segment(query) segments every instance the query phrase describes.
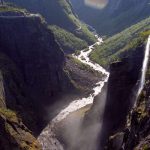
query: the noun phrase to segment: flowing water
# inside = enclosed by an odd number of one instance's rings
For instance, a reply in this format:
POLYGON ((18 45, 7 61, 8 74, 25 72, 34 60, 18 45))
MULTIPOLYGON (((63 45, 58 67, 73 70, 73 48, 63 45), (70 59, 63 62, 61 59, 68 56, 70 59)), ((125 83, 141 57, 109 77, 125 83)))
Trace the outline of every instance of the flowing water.
POLYGON ((64 150, 63 147, 57 139, 55 134, 53 130, 56 124, 63 120, 64 119, 71 113, 80 109, 88 105, 93 103, 94 97, 98 95, 101 91, 102 87, 104 86, 105 82, 107 82, 109 77, 109 73, 103 68, 99 65, 90 61, 89 56, 89 55, 92 51, 93 50, 95 45, 99 45, 103 42, 102 38, 99 38, 96 34, 96 36, 98 40, 99 41, 92 45, 90 45, 88 50, 82 50, 79 56, 74 55, 72 56, 76 58, 85 64, 89 65, 90 67, 99 72, 104 74, 106 76, 103 80, 98 82, 95 86, 94 91, 94 93, 90 94, 89 97, 75 100, 72 102, 55 117, 43 131, 38 138, 38 141, 41 143, 43 150, 64 150))
POLYGON ((145 52, 143 63, 141 73, 142 71, 141 75, 139 87, 137 94, 137 99, 138 97, 141 93, 144 87, 146 74, 147 70, 148 63, 150 51, 150 37, 149 35, 146 47, 145 52))

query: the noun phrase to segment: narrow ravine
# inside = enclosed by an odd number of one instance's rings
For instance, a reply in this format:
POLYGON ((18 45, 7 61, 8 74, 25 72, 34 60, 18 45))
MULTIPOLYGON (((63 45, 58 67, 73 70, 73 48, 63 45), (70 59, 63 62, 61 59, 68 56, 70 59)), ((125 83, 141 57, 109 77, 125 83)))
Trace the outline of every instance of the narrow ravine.
POLYGON ((96 34, 96 36, 98 40, 95 44, 91 45, 88 50, 82 50, 80 54, 81 55, 76 56, 74 53, 73 56, 85 64, 89 65, 90 67, 99 72, 107 76, 96 84, 94 89, 93 87, 93 93, 88 96, 90 97, 75 100, 69 104, 66 108, 61 111, 60 112, 49 124, 42 132, 39 136, 37 140, 41 143, 43 150, 63 150, 63 146, 61 144, 57 139, 55 134, 53 131, 55 125, 64 119, 71 113, 80 109, 88 105, 93 103, 94 97, 98 95, 101 91, 101 90, 104 85, 106 81, 107 83, 109 76, 109 74, 104 68, 97 64, 90 61, 89 55, 94 48, 94 46, 99 45, 103 42, 102 38, 99 38, 96 34))

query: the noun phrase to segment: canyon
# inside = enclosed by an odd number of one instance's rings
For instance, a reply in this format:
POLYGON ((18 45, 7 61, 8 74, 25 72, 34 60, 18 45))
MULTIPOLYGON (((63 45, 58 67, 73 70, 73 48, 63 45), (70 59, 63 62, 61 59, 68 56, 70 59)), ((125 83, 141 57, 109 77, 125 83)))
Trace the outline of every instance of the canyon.
MULTIPOLYGON (((67 0, 33 1, 35 0, 27 1, 8 0, 8 1, 0 5, 0 134, 0 149, 5 150, 42 150, 104 150, 102 149, 111 150, 147 150, 150 148, 149 139, 150 129, 149 125, 150 119, 149 95, 150 81, 149 53, 150 49, 150 22, 148 5, 146 0, 140 5, 138 0, 134 0, 125 4, 122 0, 119 1, 111 0, 104 9, 106 14, 113 13, 114 15, 120 12, 124 14, 130 4, 136 9, 136 13, 140 13, 144 8, 145 11, 133 21, 124 26, 121 25, 121 29, 114 32, 113 26, 107 31, 117 35, 105 38, 106 28, 101 29, 105 32, 99 35, 93 27, 80 20, 80 13, 73 9, 74 4, 67 0)), ((96 10, 100 12, 103 10, 96 10)))
MULTIPOLYGON (((101 38, 100 38, 96 35, 98 37, 98 41, 94 44, 90 46, 89 45, 89 50, 83 50, 79 53, 82 53, 78 56, 77 57, 74 53, 73 56, 74 57, 78 59, 82 62, 88 65, 94 69, 94 70, 99 71, 99 72, 104 74, 105 76, 103 80, 98 82, 93 89, 93 93, 88 96, 88 97, 77 100, 72 101, 65 109, 61 110, 59 114, 54 118, 52 120, 49 124, 42 132, 38 138, 38 139, 41 144, 43 148, 43 150, 49 149, 52 150, 54 149, 63 150, 63 146, 61 145, 57 139, 57 137, 54 132, 55 132, 55 126, 57 126, 57 124, 66 118, 67 118, 67 116, 73 112, 74 112, 85 107, 90 104, 92 104, 94 99, 101 91, 104 85, 107 81, 109 77, 109 73, 103 68, 97 64, 94 63, 90 61, 89 56, 90 52, 91 52, 95 45, 99 45, 103 42, 101 38)), ((81 145, 80 149, 83 149, 81 145)), ((78 138, 77 136, 76 138, 78 138)))

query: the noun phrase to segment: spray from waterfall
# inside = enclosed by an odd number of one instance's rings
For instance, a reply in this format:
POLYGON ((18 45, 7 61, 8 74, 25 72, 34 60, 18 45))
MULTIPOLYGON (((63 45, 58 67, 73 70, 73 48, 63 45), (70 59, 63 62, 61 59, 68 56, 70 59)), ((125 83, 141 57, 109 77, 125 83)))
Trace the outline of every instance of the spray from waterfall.
POLYGON ((146 74, 147 70, 149 57, 150 51, 150 37, 149 35, 146 47, 145 52, 143 63, 142 70, 141 69, 142 72, 140 80, 140 82, 137 94, 137 98, 138 98, 142 91, 144 87, 146 74))

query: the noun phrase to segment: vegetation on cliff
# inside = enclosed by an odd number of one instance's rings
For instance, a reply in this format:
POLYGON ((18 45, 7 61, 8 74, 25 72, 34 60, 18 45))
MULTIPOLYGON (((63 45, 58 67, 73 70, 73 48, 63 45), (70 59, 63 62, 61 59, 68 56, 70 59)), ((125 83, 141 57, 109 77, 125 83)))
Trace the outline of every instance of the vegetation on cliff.
POLYGON ((32 134, 22 122, 22 121, 17 115, 15 112, 9 109, 0 107, 0 133, 1 131, 0 138, 0 149, 7 150, 11 149, 12 150, 18 149, 19 150, 41 150, 41 147, 34 136, 32 134))
POLYGON ((107 66, 114 61, 117 61, 123 58, 130 56, 131 53, 139 46, 143 43, 143 41, 147 40, 147 38, 150 28, 150 18, 148 18, 136 24, 116 35, 107 39, 101 46, 97 46, 93 52, 91 53, 90 58, 94 61, 105 67, 107 66))
POLYGON ((72 33, 65 30, 57 26, 49 26, 49 27, 52 31, 54 34, 55 38, 58 42, 66 54, 67 53, 72 53, 77 50, 81 50, 87 48, 85 47, 89 47, 88 46, 87 42, 86 42, 83 40, 77 37, 73 34, 72 33))

